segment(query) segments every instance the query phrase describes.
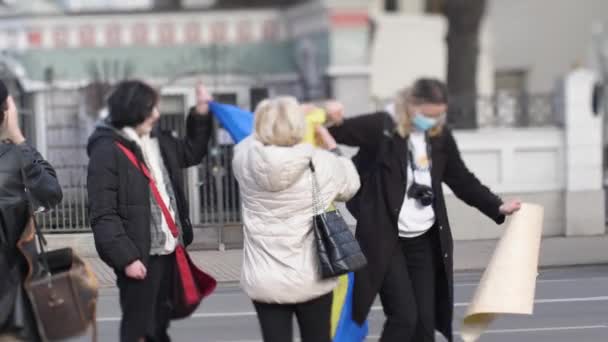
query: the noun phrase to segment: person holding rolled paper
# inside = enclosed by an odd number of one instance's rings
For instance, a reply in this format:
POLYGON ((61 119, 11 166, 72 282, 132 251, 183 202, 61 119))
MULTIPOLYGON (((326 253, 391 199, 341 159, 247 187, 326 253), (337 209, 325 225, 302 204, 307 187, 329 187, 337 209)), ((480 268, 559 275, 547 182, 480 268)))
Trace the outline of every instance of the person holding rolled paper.
POLYGON ((520 201, 505 202, 480 182, 464 163, 452 132, 446 125, 447 91, 444 83, 434 79, 419 79, 411 87, 397 94, 394 106, 394 116, 384 111, 343 119, 343 106, 336 102, 328 102, 326 109, 332 125, 329 131, 339 144, 359 147, 359 151, 353 159, 361 176, 361 190, 346 204, 357 221, 356 236, 368 260, 368 267, 358 272, 355 278, 353 314, 356 322, 362 323, 368 314, 376 296, 380 295, 386 318, 380 342, 427 342, 435 340, 435 330, 440 331, 449 341, 453 340, 452 328, 453 308, 453 242, 442 185, 447 184, 459 199, 474 207, 499 224, 520 208, 520 201))

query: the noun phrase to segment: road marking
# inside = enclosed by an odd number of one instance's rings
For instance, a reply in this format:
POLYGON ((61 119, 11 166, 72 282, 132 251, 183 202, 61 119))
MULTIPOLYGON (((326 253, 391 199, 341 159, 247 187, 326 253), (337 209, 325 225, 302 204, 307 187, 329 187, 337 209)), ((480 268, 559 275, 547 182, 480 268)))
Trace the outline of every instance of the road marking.
MULTIPOLYGON (((591 278, 586 278, 582 279, 578 278, 550 279, 543 279, 537 280, 537 284, 548 283, 559 283, 576 282, 587 281, 592 280, 590 281, 604 280, 608 280, 608 277, 593 277, 591 278)), ((480 282, 464 282, 462 283, 455 283, 454 286, 457 287, 463 287, 478 286, 480 282)))
MULTIPOLYGON (((488 330, 483 333, 485 334, 504 334, 527 333, 556 331, 558 331, 590 330, 591 329, 608 329, 608 325, 590 325, 588 326, 577 326, 555 327, 541 327, 537 328, 515 329, 504 329, 488 330)), ((220 340, 217 342, 262 342, 262 339, 250 339, 248 340, 220 340)), ((382 336, 378 335, 368 335, 366 339, 378 339, 382 336)), ((453 334, 459 336, 460 333, 453 334)), ((300 341, 300 339, 296 339, 296 341, 300 341)))
MULTIPOLYGON (((534 301, 535 304, 567 303, 580 302, 591 302, 608 301, 608 296, 601 296, 597 297, 590 297, 568 298, 546 299, 539 299, 534 301)), ((196 313, 191 316, 191 318, 218 318, 241 317, 248 317, 257 315, 255 311, 244 311, 240 312, 207 313, 196 313)), ((120 317, 101 317, 96 320, 99 322, 116 322, 120 321, 120 317)), ((455 307, 466 307, 470 303, 462 302, 460 303, 455 303, 455 307)), ((381 311, 383 307, 378 305, 371 308, 372 311, 381 311)))
POLYGON ((569 298, 549 299, 545 299, 535 300, 535 304, 557 303, 581 302, 589 302, 608 301, 608 296, 599 296, 595 297, 591 297, 569 298))
POLYGON ((608 329, 608 325, 589 325, 587 326, 576 326, 554 327, 527 328, 519 329, 504 329, 488 330, 484 333, 491 334, 496 334, 519 333, 536 332, 559 331, 578 330, 601 329, 608 329))
MULTIPOLYGON (((543 332, 562 331, 589 330, 594 329, 608 329, 608 325, 590 325, 586 326, 576 326, 554 327, 525 328, 521 329, 500 329, 488 330, 484 331, 484 335, 487 334, 504 334, 527 333, 543 332)), ((378 335, 368 335, 366 339, 378 339, 382 336, 378 335)), ((455 332, 454 335, 458 336, 462 335, 458 332, 455 332)), ((227 342, 242 342, 240 341, 224 341, 227 342)))

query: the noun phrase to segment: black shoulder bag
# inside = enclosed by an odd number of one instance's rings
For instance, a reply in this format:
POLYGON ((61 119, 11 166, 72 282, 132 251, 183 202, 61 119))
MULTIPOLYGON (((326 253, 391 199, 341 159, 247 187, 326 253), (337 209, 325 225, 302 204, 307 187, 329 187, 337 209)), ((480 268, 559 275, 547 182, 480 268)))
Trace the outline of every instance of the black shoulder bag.
POLYGON ((321 277, 325 279, 335 277, 358 270, 366 265, 367 261, 356 239, 343 218, 337 209, 333 209, 329 211, 325 211, 321 204, 319 184, 316 175, 314 166, 311 159, 309 166, 312 178, 313 210, 313 228, 316 240, 317 252, 319 259, 321 277))

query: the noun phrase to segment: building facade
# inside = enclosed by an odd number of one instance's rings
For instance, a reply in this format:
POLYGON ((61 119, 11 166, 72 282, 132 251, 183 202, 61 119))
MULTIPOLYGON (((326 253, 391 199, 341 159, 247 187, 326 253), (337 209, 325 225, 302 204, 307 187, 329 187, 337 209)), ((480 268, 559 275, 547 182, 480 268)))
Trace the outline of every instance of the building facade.
MULTIPOLYGON (((366 47, 351 43, 350 51, 344 51, 342 35, 364 36, 368 26, 367 6, 354 6, 356 1, 329 3, 318 1, 260 1, 257 6, 245 8, 208 1, 186 1, 183 8, 167 10, 164 4, 159 10, 153 1, 123 2, 118 7, 111 1, 52 1, 36 0, 26 6, 22 3, 8 4, 0 15, 0 61, 2 78, 10 84, 21 108, 22 120, 28 137, 57 168, 67 196, 61 207, 42 222, 51 231, 86 230, 85 186, 86 141, 96 122, 103 114, 104 99, 112 85, 123 79, 134 78, 145 80, 161 90, 161 125, 182 134, 185 114, 194 101, 194 85, 201 78, 220 101, 251 109, 261 98, 275 94, 289 94, 305 100, 325 99, 334 93, 340 93, 343 85, 358 81, 357 75, 341 67, 355 62, 364 65, 366 47)), ((240 222, 238 191, 230 169, 232 142, 219 126, 210 154, 203 166, 188 171, 188 185, 194 223, 202 225, 231 224, 240 222)), ((348 97, 366 99, 367 89, 362 89, 364 96, 348 97)))
MULTIPOLYGON (((447 28, 445 18, 428 12, 427 0, 362 1, 358 0, 262 1, 241 2, 237 1, 186 0, 184 8, 173 8, 170 1, 119 2, 136 7, 116 9, 112 1, 66 1, 37 0, 6 7, 0 21, 0 73, 17 95, 27 136, 57 167, 67 196, 61 207, 41 220, 47 230, 59 232, 87 231, 85 184, 86 140, 103 111, 103 101, 112 84, 127 78, 140 78, 160 88, 161 96, 162 126, 183 134, 185 113, 194 102, 194 83, 202 78, 219 100, 251 109, 263 96, 289 93, 307 101, 332 97, 343 101, 349 116, 384 107, 398 90, 419 76, 445 77, 446 61, 445 36, 447 28)), ((531 5, 532 13, 521 13, 524 4, 492 0, 482 29, 478 77, 477 123, 480 129, 456 132, 466 162, 482 180, 505 197, 517 197, 544 205, 547 211, 545 236, 605 235, 601 143, 584 139, 596 136, 594 125, 602 125, 602 117, 593 116, 587 102, 589 82, 598 80, 584 72, 570 72, 571 54, 561 52, 543 29, 530 33, 542 6, 531 5), (594 198, 594 206, 582 208, 578 198, 594 198), (571 77, 559 87, 551 86, 566 73, 571 77), (573 174, 585 171, 584 183, 577 182, 573 174), (585 230, 580 222, 587 217, 593 224, 585 230), (581 153, 593 156, 579 163, 577 159, 581 153), (517 29, 510 30, 512 18, 517 18, 517 29), (556 55, 541 46, 555 46, 556 55), (589 130, 582 134, 579 126, 589 130)), ((219 126, 208 156, 202 166, 186 171, 193 222, 200 227, 220 227, 216 230, 200 230, 198 234, 215 238, 220 245, 228 240, 239 241, 240 206, 237 185, 231 173, 232 142, 219 126)), ((479 228, 491 225, 450 197, 457 239, 485 239, 498 237, 500 230, 479 228)), ((588 36, 584 30, 571 33, 567 46, 583 49, 588 36)), ((562 0, 557 7, 572 11, 562 0)), ((591 18, 582 14, 573 18, 591 18)))

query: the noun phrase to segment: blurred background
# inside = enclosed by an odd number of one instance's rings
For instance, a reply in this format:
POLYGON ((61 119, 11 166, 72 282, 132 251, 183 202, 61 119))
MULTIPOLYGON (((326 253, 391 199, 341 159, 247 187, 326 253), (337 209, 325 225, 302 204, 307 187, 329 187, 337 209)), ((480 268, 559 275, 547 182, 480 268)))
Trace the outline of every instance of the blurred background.
MULTIPOLYGON (((219 101, 251 109, 264 97, 288 93, 308 102, 334 97, 345 104, 347 117, 385 108, 397 91, 423 75, 446 80, 450 94, 449 118, 468 166, 487 184, 505 197, 517 197, 546 206, 545 238, 606 237, 604 181, 605 171, 604 95, 608 61, 608 2, 602 0, 571 1, 567 0, 383 0, 241 0, 5 0, 0 2, 0 77, 8 83, 19 104, 22 123, 29 140, 57 167, 66 194, 64 203, 40 222, 48 233, 89 233, 86 210, 86 139, 103 113, 104 98, 113 85, 124 79, 139 78, 159 87, 161 94, 162 127, 183 134, 185 113, 194 102, 194 83, 201 78, 219 101)), ((218 124, 207 160, 199 167, 186 171, 192 217, 197 228, 197 245, 202 248, 236 248, 242 243, 238 189, 230 170, 233 143, 218 124)), ((450 204, 456 240, 482 240, 498 238, 500 232, 490 222, 451 197, 450 204)))

